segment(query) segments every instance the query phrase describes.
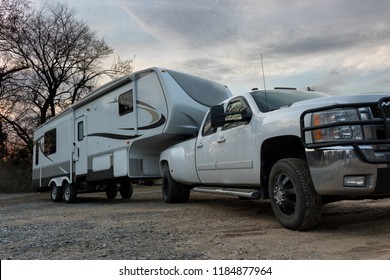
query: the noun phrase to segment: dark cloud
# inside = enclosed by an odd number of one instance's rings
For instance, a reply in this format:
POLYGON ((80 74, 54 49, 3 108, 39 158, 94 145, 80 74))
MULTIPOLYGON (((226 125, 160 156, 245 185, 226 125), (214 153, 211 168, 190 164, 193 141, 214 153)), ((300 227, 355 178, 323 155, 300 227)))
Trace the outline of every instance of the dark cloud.
POLYGON ((199 50, 235 48, 233 52, 243 58, 255 55, 260 51, 267 51, 273 56, 294 56, 303 54, 323 52, 354 47, 367 44, 389 42, 390 36, 390 1, 337 0, 321 1, 291 1, 287 6, 285 1, 276 0, 250 1, 181 1, 173 0, 161 1, 146 0, 142 1, 122 1, 132 15, 144 30, 166 44, 183 48, 199 50))
MULTIPOLYGON (((142 68, 159 65, 173 68, 227 83, 258 83, 261 70, 260 52, 263 54, 266 73, 270 86, 274 80, 276 85, 284 84, 283 79, 294 84, 332 86, 355 85, 363 80, 369 83, 389 81, 390 67, 390 0, 369 1, 365 0, 239 0, 100 0, 96 2, 89 0, 68 0, 69 4, 78 10, 80 15, 96 29, 124 57, 132 57, 136 55, 136 68, 142 68), (334 69, 339 75, 329 75, 334 69)), ((247 89, 255 84, 242 86, 247 89)), ((56 0, 34 0, 43 2, 56 0)))
POLYGON ((236 11, 237 1, 176 1, 173 0, 169 1, 124 1, 123 5, 127 6, 130 14, 140 25, 144 29, 166 43, 183 45, 189 48, 205 48, 223 43, 233 34, 237 34, 237 22, 231 19, 232 12, 236 11))

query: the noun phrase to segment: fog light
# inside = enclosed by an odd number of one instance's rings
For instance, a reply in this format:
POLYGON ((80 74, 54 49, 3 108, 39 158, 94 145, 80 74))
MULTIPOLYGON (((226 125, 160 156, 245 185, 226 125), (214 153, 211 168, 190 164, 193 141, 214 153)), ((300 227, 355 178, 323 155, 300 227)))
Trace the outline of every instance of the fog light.
POLYGON ((344 186, 347 187, 365 187, 366 185, 366 176, 345 176, 344 179, 344 186))

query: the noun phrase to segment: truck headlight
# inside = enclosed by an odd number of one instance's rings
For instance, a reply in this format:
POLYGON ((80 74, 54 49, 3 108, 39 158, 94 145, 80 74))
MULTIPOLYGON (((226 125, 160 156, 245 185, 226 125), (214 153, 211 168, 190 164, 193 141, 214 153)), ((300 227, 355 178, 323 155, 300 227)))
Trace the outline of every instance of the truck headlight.
POLYGON ((320 126, 316 129, 312 130, 312 138, 314 143, 323 142, 335 141, 358 140, 362 140, 363 136, 362 129, 360 125, 348 125, 342 123, 348 122, 352 122, 359 121, 359 115, 357 109, 336 109, 326 111, 316 112, 312 114, 311 121, 313 127, 320 126), (340 122, 340 125, 336 124, 340 122), (328 128, 327 125, 331 125, 328 128), (321 126, 325 126, 325 127, 320 127, 321 126))

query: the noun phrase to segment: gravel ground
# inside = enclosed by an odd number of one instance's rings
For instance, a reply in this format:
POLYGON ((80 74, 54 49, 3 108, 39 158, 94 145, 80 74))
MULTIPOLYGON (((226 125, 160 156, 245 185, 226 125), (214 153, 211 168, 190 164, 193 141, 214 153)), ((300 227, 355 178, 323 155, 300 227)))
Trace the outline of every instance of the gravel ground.
POLYGON ((13 194, 0 194, 0 258, 26 260, 66 259, 121 260, 129 259, 146 260, 198 259, 202 260, 217 259, 390 259, 390 199, 354 201, 346 201, 324 205, 320 225, 312 231, 302 232, 291 231, 281 227, 274 217, 268 201, 252 200, 243 200, 233 197, 196 193, 192 193, 190 203, 169 205, 162 202, 160 187, 143 187, 135 186, 133 197, 129 200, 116 199, 112 200, 105 199, 105 193, 81 194, 76 204, 55 203, 51 202, 47 193, 13 194))

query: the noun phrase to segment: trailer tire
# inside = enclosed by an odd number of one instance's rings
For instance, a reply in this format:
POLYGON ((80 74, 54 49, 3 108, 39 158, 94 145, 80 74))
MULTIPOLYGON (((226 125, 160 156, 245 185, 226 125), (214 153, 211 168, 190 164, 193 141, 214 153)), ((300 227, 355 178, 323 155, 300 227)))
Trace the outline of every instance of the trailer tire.
POLYGON ((117 195, 117 185, 114 183, 110 183, 106 185, 106 195, 108 199, 115 199, 117 195))
POLYGON ((64 202, 67 203, 74 203, 77 199, 77 192, 76 187, 68 183, 67 182, 64 186, 63 192, 64 202))
POLYGON ((62 200, 63 194, 63 188, 61 187, 57 187, 55 183, 53 182, 51 185, 51 201, 54 202, 60 202, 62 200))
POLYGON ((269 191, 272 208, 275 215, 281 224, 288 229, 297 230, 308 230, 317 226, 321 213, 321 197, 315 190, 312 182, 307 163, 301 159, 293 158, 278 160, 272 168, 269 181, 269 191))
POLYGON ((124 182, 120 184, 120 186, 119 190, 120 194, 123 199, 130 199, 132 197, 133 191, 133 187, 131 183, 129 182, 124 182))

